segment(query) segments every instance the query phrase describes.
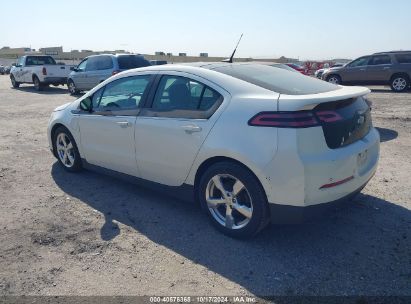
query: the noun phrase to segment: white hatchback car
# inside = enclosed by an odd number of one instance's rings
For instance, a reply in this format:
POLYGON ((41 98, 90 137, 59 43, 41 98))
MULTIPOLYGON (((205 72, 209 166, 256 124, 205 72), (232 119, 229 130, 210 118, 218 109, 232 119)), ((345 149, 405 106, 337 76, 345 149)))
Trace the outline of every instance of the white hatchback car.
POLYGON ((74 102, 59 107, 51 115, 48 130, 50 148, 66 171, 79 171, 83 166, 108 169, 103 171, 120 172, 122 176, 175 190, 180 189, 188 190, 192 199, 199 201, 217 228, 230 236, 243 237, 255 235, 270 222, 295 222, 308 214, 343 201, 360 191, 375 173, 379 156, 379 134, 372 125, 369 103, 365 97, 369 92, 368 88, 339 86, 282 69, 256 64, 205 63, 188 66, 184 65, 155 66, 127 71, 111 77, 74 102))

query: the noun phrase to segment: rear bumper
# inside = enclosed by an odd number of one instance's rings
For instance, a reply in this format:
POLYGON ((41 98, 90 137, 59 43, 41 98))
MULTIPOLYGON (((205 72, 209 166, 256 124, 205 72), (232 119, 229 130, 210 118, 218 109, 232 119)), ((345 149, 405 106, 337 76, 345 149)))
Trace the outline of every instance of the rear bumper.
POLYGON ((351 193, 339 199, 325 203, 303 207, 292 206, 273 204, 269 204, 270 209, 271 221, 272 224, 300 224, 306 221, 325 216, 331 211, 339 207, 347 206, 351 204, 354 197, 361 192, 368 182, 369 181, 351 193))
POLYGON ((67 82, 67 77, 45 77, 43 81, 43 83, 50 84, 57 84, 55 83, 62 84, 66 84, 67 82))

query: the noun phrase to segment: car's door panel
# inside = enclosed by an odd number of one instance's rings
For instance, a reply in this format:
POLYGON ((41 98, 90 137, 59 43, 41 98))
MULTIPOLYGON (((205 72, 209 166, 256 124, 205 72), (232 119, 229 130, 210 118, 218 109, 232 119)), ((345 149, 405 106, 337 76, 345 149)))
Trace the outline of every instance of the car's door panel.
POLYGON ((391 59, 389 55, 376 55, 371 58, 368 67, 367 65, 366 78, 367 82, 372 84, 373 83, 377 84, 381 83, 388 82, 392 74, 392 64, 391 59))
MULTIPOLYGON (((215 108, 210 107, 210 111, 215 113, 210 113, 202 118, 199 112, 188 110, 182 111, 167 109, 154 109, 153 105, 148 109, 143 109, 136 121, 136 129, 135 133, 136 143, 136 156, 138 165, 142 178, 159 183, 171 186, 179 186, 183 184, 188 174, 194 160, 207 136, 214 125, 222 107, 221 103, 228 102, 230 98, 229 94, 220 88, 216 88, 214 84, 210 83, 204 79, 189 74, 178 72, 169 72, 166 76, 186 77, 191 79, 193 84, 197 82, 211 88, 217 94, 221 97, 215 108)), ((171 99, 171 91, 169 97, 167 92, 162 98, 171 99)), ((161 81, 157 87, 161 88, 161 81)))
POLYGON ((86 159, 89 163, 120 172, 135 176, 140 176, 137 166, 135 154, 135 128, 136 118, 138 114, 140 102, 143 102, 151 82, 152 76, 147 74, 139 76, 125 77, 110 83, 93 94, 92 103, 94 106, 92 113, 84 113, 79 115, 79 123, 80 129, 82 150, 86 159))
POLYGON ((362 57, 358 59, 349 64, 343 68, 339 72, 343 82, 346 83, 363 83, 366 79, 366 70, 369 59, 369 57, 362 57))

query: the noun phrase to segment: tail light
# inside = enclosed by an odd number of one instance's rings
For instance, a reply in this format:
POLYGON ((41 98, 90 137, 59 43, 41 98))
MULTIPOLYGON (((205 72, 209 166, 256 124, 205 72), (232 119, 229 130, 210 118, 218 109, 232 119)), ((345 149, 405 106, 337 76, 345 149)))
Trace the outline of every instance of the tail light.
POLYGON ((316 112, 310 111, 296 111, 294 112, 261 112, 256 115, 249 120, 248 124, 251 126, 276 127, 281 128, 304 128, 311 127, 320 126, 322 122, 327 123, 333 122, 337 122, 343 120, 340 114, 334 111, 320 111, 316 112))
POLYGON ((117 70, 116 70, 112 72, 112 76, 116 75, 117 74, 121 72, 117 70))
POLYGON ((42 70, 42 75, 47 75, 47 72, 46 67, 43 67, 42 70))

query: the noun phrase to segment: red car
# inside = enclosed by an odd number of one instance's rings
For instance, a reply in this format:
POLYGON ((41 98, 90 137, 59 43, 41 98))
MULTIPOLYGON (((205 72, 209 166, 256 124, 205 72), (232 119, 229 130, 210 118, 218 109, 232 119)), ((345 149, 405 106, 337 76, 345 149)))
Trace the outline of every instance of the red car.
POLYGON ((306 69, 305 71, 304 67, 298 65, 293 63, 286 63, 286 65, 292 68, 305 75, 306 75, 306 69))

